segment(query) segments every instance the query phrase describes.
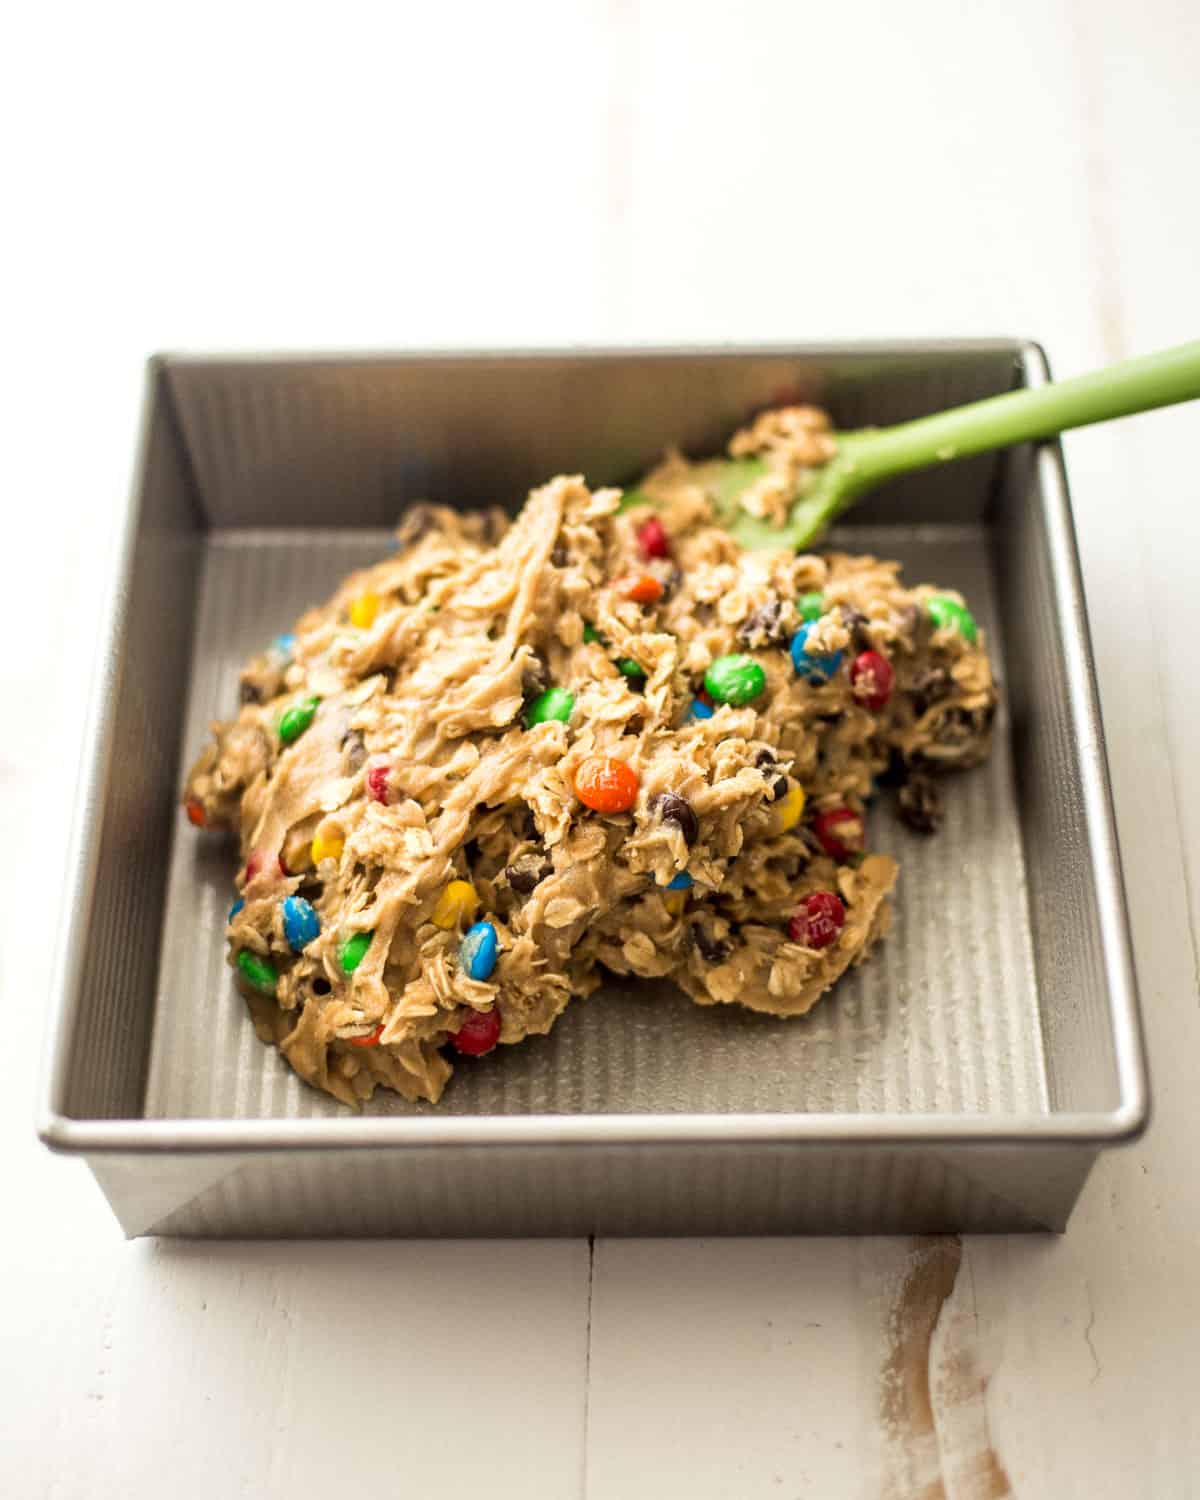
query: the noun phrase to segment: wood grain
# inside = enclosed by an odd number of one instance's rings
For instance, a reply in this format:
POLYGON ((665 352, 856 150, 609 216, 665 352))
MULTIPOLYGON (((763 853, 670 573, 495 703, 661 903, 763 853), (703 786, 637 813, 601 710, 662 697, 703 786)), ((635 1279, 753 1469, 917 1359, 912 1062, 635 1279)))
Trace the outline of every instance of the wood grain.
POLYGON ((959 1236, 938 1236, 919 1241, 911 1253, 898 1294, 889 1311, 886 1326, 886 1356, 880 1378, 879 1416, 884 1429, 886 1458, 882 1494, 883 1500, 900 1500, 911 1495, 923 1500, 947 1500, 938 1433, 935 1426, 931 1366, 932 1340, 946 1302, 953 1292, 962 1260, 962 1244, 959 1236))

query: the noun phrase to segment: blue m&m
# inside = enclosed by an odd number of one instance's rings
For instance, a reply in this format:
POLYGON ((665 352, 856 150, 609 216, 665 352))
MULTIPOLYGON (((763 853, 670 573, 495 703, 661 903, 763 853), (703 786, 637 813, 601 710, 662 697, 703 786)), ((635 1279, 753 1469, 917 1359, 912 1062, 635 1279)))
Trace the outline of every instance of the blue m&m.
POLYGON ((498 939, 495 927, 488 920, 475 923, 468 929, 461 942, 459 949, 460 966, 470 979, 481 981, 487 980, 495 969, 498 952, 498 939))
POLYGON ((815 627, 815 622, 805 622, 796 633, 791 642, 791 657, 797 674, 818 685, 829 682, 836 673, 841 663, 843 654, 840 650, 828 653, 810 652, 807 648, 807 643, 815 627))
POLYGON ((288 896, 282 903, 282 916, 284 935, 289 946, 295 952, 300 952, 320 935, 320 920, 313 906, 302 897, 288 896))

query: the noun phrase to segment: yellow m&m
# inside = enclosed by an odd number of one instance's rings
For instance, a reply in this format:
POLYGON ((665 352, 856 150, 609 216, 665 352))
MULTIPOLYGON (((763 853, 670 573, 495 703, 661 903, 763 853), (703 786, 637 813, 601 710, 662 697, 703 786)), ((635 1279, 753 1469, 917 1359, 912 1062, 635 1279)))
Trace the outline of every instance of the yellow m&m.
POLYGON ((319 830, 312 842, 312 861, 315 866, 325 859, 340 860, 344 847, 344 840, 339 831, 335 829, 319 830))
POLYGON ((786 832, 794 828, 802 816, 806 802, 806 797, 802 788, 797 786, 791 788, 785 795, 777 806, 776 811, 779 821, 779 832, 786 832))
POLYGON ((439 896, 432 915, 433 924, 447 931, 459 926, 462 921, 470 923, 473 919, 480 903, 472 883, 457 878, 446 885, 439 896))
POLYGON ((351 624, 358 628, 367 629, 375 622, 380 606, 380 597, 373 592, 367 591, 355 598, 349 607, 349 616, 351 624))

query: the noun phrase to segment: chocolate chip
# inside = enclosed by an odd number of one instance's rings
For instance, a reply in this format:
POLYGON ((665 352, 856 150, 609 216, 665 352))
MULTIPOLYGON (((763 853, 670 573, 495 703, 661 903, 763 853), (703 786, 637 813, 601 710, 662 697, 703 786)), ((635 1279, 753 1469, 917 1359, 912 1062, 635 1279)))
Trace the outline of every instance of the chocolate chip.
POLYGON ((853 647, 860 650, 868 648, 871 643, 866 630, 869 618, 855 607, 842 605, 840 611, 842 620, 850 636, 853 647))
POLYGON ((555 546, 550 555, 550 560, 552 565, 557 568, 564 568, 568 565, 569 559, 569 555, 566 548, 560 544, 555 546))
POLYGON ((401 518, 396 532, 397 546, 401 548, 413 545, 431 531, 438 528, 439 524, 437 514, 433 507, 425 503, 418 503, 405 512, 401 518))
POLYGON ((799 841, 804 847, 810 856, 821 855, 824 851, 813 828, 808 825, 801 825, 798 831, 800 836, 799 841))
POLYGON ((949 672, 943 667, 934 667, 920 674, 914 682, 912 690, 914 710, 918 717, 922 716, 932 704, 945 698, 952 689, 952 679, 949 672))
POLYGON ((256 684, 243 678, 239 685, 239 700, 241 704, 259 704, 262 700, 262 695, 256 684))
POLYGON ((328 980, 322 976, 318 975, 312 981, 311 987, 314 993, 319 996, 328 995, 331 991, 331 986, 328 980))
POLYGON ((662 793, 653 798, 650 804, 650 811, 658 815, 663 822, 671 821, 677 824, 687 845, 693 844, 698 836, 699 830, 698 821, 691 805, 685 798, 673 793, 662 793))
POLYGON ((983 738, 990 731, 995 715, 995 703, 990 703, 982 708, 970 710, 959 707, 949 708, 942 716, 935 731, 935 741, 939 744, 952 747, 960 747, 975 739, 983 738))
POLYGON ((942 812, 940 792, 932 777, 916 771, 899 790, 897 796, 898 813, 901 821, 914 830, 923 834, 931 834, 936 832, 941 820, 942 812))
MULTIPOLYGON (((777 801, 787 793, 789 783, 787 777, 781 773, 773 777, 767 776, 770 800, 777 801)), ((762 748, 756 754, 754 763, 756 767, 763 770, 765 776, 771 767, 776 765, 775 753, 770 748, 762 748)))
POLYGON ((974 714, 961 708, 954 707, 947 710, 938 721, 934 736, 936 743, 950 747, 961 747, 981 733, 983 726, 974 714))
POLYGON ((663 593, 661 597, 663 602, 669 600, 677 591, 683 582, 684 576, 682 570, 676 565, 672 565, 666 577, 662 582, 663 593))
POLYGON ((361 768, 366 758, 365 744, 361 733, 356 730, 350 730, 343 738, 341 745, 348 773, 353 774, 361 768))
POLYGON ((522 676, 522 688, 525 698, 533 698, 545 691, 548 683, 548 670, 545 663, 535 655, 528 659, 523 669, 522 676))
POLYGON ((894 749, 890 753, 888 764, 878 775, 876 779, 879 785, 883 787, 900 787, 905 785, 911 773, 910 767, 900 752, 894 749))
POLYGON ((709 932, 705 925, 699 921, 690 925, 689 932, 692 940, 704 959, 711 963, 719 963, 728 957, 731 950, 730 945, 709 932))
POLYGON ((755 609, 743 622, 737 632, 738 643, 749 649, 764 649, 770 646, 780 647, 787 644, 790 638, 790 632, 781 622, 782 607, 780 601, 772 600, 755 609))
POLYGON ((530 894, 538 884, 552 873, 553 865, 543 855, 529 854, 520 857, 504 869, 504 875, 512 889, 519 894, 530 894))

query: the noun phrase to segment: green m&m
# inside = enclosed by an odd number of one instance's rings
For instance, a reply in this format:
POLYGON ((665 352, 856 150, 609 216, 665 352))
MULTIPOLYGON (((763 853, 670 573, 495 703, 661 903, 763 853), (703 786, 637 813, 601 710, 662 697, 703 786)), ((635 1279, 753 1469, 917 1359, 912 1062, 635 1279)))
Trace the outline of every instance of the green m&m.
POLYGON ((283 744, 288 745, 295 741, 311 724, 321 700, 318 696, 312 695, 286 710, 280 718, 278 732, 283 744))
POLYGON ((278 976, 274 967, 270 962, 250 950, 244 949, 236 954, 236 965, 244 979, 256 990, 265 995, 271 996, 275 994, 278 976))
POLYGON ((740 705, 751 701, 764 691, 766 684, 765 674, 761 666, 748 655, 734 654, 716 658, 705 673, 704 686, 710 697, 719 702, 740 705))
POLYGON ((927 612, 936 629, 955 628, 969 642, 975 642, 977 638, 977 627, 974 618, 966 608, 955 600, 947 596, 934 596, 927 601, 927 612))
POLYGON ((343 973, 352 973, 360 965, 370 946, 374 935, 373 931, 353 933, 340 947, 339 960, 343 973))
POLYGON ((621 658, 616 663, 619 672, 627 678, 636 686, 647 676, 646 671, 640 664, 631 658, 621 658))
POLYGON ((796 609, 802 621, 807 622, 817 621, 825 611, 825 602, 823 594, 819 592, 806 592, 798 597, 796 601, 796 609))
POLYGON ((569 722, 574 706, 574 695, 564 688, 554 687, 542 693, 531 701, 526 711, 526 725, 531 728, 539 724, 554 721, 565 723, 569 722))

